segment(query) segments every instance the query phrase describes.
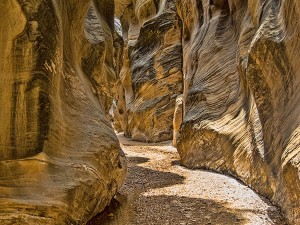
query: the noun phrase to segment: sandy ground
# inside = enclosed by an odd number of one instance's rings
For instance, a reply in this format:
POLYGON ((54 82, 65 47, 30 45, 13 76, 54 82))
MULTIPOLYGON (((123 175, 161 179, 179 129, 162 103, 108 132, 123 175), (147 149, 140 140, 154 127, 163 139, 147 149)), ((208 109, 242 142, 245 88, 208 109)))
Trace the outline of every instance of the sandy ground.
POLYGON ((121 143, 128 160, 128 173, 125 183, 109 207, 101 214, 90 221, 87 225, 204 225, 240 225, 245 224, 250 225, 266 225, 271 224, 282 225, 286 224, 277 208, 272 205, 249 188, 238 181, 228 176, 209 171, 197 170, 190 170, 179 165, 179 157, 175 149, 171 146, 171 142, 166 142, 158 144, 148 144, 130 141, 120 136, 121 143))

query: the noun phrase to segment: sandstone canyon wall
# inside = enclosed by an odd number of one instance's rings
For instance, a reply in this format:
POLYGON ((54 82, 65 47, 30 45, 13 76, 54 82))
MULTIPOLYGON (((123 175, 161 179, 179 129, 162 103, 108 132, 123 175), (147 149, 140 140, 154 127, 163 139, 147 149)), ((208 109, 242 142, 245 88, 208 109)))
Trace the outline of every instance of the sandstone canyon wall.
POLYGON ((79 224, 84 223, 107 205, 122 183, 125 170, 124 159, 117 139, 107 117, 114 97, 116 128, 135 140, 154 142, 171 139, 174 131, 174 140, 184 165, 191 168, 207 168, 232 174, 281 207, 291 224, 300 224, 300 89, 300 59, 300 3, 295 0, 123 0, 115 1, 115 16, 121 20, 123 40, 118 32, 114 32, 114 2, 110 0, 94 0, 94 10, 88 0, 27 0, 5 0, 0 3, 0 106, 0 224, 79 224))
POLYGON ((183 164, 191 168, 207 168, 232 174, 281 207, 291 224, 300 224, 300 153, 299 144, 300 116, 299 91, 300 73, 299 69, 300 31, 299 19, 300 3, 294 0, 248 0, 244 1, 232 0, 179 0, 175 1, 129 0, 121 0, 116 3, 116 16, 120 18, 123 27, 124 49, 123 66, 120 73, 119 94, 119 107, 122 117, 120 126, 127 136, 131 136, 133 140, 148 141, 160 141, 170 139, 173 119, 174 136, 173 143, 177 146, 183 164), (183 93, 182 102, 177 98, 183 93), (183 123, 179 126, 183 115, 183 123))
POLYGON ((99 20, 95 19, 95 13, 90 11, 86 17, 90 4, 90 0, 27 0, 5 0, 0 2, 0 106, 0 224, 83 224, 107 205, 122 183, 125 170, 123 155, 116 136, 105 114, 109 106, 108 99, 113 97, 110 88, 116 78, 113 62, 113 26, 114 10, 113 0, 100 0, 93 2, 99 20), (93 33, 93 25, 103 32, 93 33))
POLYGON ((300 49, 300 2, 295 0, 260 0, 256 1, 222 0, 177 0, 177 9, 183 24, 182 44, 183 48, 184 100, 184 116, 178 148, 183 164, 191 168, 207 168, 232 174, 280 206, 291 224, 300 224, 300 93, 300 65, 299 61, 300 49))
POLYGON ((117 112, 118 122, 127 136, 129 136, 134 140, 153 142, 168 140, 172 139, 173 133, 172 123, 174 110, 176 101, 176 97, 182 93, 182 54, 181 35, 182 25, 176 11, 175 0, 158 1, 156 0, 147 0, 127 1, 124 0, 116 2, 116 16, 120 18, 123 30, 124 47, 123 64, 120 73, 120 84, 117 97, 117 112))

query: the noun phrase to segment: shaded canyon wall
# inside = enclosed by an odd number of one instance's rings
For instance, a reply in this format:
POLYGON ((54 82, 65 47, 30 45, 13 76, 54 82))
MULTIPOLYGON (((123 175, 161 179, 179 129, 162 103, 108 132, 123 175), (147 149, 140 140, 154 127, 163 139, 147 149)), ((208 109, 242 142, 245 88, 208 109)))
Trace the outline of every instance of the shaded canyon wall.
POLYGON ((105 114, 106 108, 104 93, 109 97, 109 83, 113 83, 116 78, 113 62, 113 22, 114 8, 113 1, 107 0, 95 1, 94 5, 99 19, 96 25, 91 14, 86 15, 91 2, 87 0, 49 1, 30 0, 26 1, 16 0, 0 1, 0 74, 1 78, 0 89, 0 198, 0 224, 83 224, 107 205, 122 183, 125 171, 123 155, 116 136, 105 114), (94 35, 88 27, 100 25, 102 32, 94 35))

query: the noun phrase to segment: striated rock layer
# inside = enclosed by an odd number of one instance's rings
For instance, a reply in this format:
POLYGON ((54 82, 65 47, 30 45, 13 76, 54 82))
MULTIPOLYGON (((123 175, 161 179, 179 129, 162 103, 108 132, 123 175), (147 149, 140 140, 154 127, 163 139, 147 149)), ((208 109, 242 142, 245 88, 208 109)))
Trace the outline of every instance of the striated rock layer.
POLYGON ((182 93, 182 66, 181 23, 176 11, 175 0, 160 1, 152 0, 139 0, 135 1, 117 1, 116 6, 116 14, 120 19, 123 27, 124 49, 123 66, 120 72, 120 87, 118 91, 117 102, 118 100, 117 119, 125 134, 135 140, 150 142, 157 142, 172 139, 173 133, 172 123, 176 100, 176 97, 182 93))
POLYGON ((122 153, 116 136, 99 102, 99 94, 102 81, 109 83, 115 76, 112 57, 113 35, 113 0, 100 0, 95 3, 102 31, 98 39, 87 31, 85 35, 89 37, 89 41, 84 36, 84 23, 90 4, 90 0, 46 0, 42 1, 32 0, 27 1, 11 0, 0 2, 0 74, 1 78, 0 93, 0 224, 83 224, 108 204, 122 183, 125 170, 122 153))
MULTIPOLYGON (((112 34, 114 27, 110 24, 111 27, 103 26, 99 20, 99 16, 96 15, 94 8, 90 6, 86 15, 84 23, 84 36, 88 41, 84 40, 82 44, 81 51, 81 57, 82 69, 84 73, 92 85, 93 91, 96 95, 101 105, 105 112, 106 116, 109 116, 109 110, 111 107, 114 96, 116 89, 117 78, 114 63, 113 39, 112 34)), ((114 19, 110 16, 110 20, 114 19)))
POLYGON ((176 5, 182 21, 183 27, 182 41, 183 45, 184 99, 184 116, 178 148, 183 165, 193 168, 208 168, 220 171, 224 171, 238 177, 250 186, 280 206, 291 224, 300 224, 300 88, 300 66, 299 62, 300 42, 300 2, 292 0, 260 0, 256 1, 220 0, 178 0, 176 5))

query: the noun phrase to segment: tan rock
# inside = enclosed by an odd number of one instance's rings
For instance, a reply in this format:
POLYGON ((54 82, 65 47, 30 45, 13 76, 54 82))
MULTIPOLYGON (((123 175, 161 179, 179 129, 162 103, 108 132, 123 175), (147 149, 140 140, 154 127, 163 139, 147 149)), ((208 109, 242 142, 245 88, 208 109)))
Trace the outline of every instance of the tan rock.
POLYGON ((109 116, 109 110, 112 105, 112 103, 115 91, 115 86, 117 81, 116 72, 114 68, 113 57, 113 45, 112 32, 110 27, 102 26, 92 6, 90 6, 85 18, 85 22, 84 33, 86 38, 84 39, 82 44, 81 55, 82 67, 83 71, 88 78, 93 88, 93 92, 98 98, 102 106, 105 111, 106 116, 109 116))
POLYGON ((173 146, 176 147, 177 145, 178 140, 180 133, 180 127, 183 120, 183 95, 179 95, 176 99, 176 103, 174 112, 173 123, 173 146))
MULTIPOLYGON (((128 116, 127 122, 128 134, 134 140, 153 142, 168 140, 172 139, 173 133, 172 123, 175 106, 176 97, 182 93, 182 57, 181 34, 181 24, 177 14, 174 0, 162 1, 159 3, 153 0, 139 0, 134 2, 125 9, 120 17, 123 28, 123 37, 125 41, 123 64, 120 75, 125 94, 126 107, 128 116)), ((121 6, 116 2, 118 8, 121 6)))
POLYGON ((291 224, 300 224, 300 162, 299 135, 300 119, 299 114, 300 106, 299 97, 300 67, 298 54, 300 50, 300 26, 299 22, 300 5, 297 1, 287 0, 278 2, 274 0, 260 1, 212 1, 204 0, 181 1, 177 0, 177 7, 183 23, 184 89, 184 116, 178 148, 183 165, 193 168, 207 168, 228 173, 238 177, 248 185, 282 207, 284 213, 291 224))
MULTIPOLYGON (((123 87, 122 79, 120 76, 121 69, 123 65, 124 42, 122 37, 119 33, 115 32, 115 46, 119 46, 114 48, 116 49, 115 54, 116 72, 118 77, 118 81, 116 85, 116 91, 114 99, 113 112, 113 121, 114 127, 117 132, 123 132, 126 137, 128 136, 128 118, 126 105, 125 94, 124 85, 123 87)), ((120 32, 121 32, 122 28, 120 27, 119 20, 117 25, 120 32)))
POLYGON ((99 102, 97 88, 104 77, 109 78, 115 75, 113 66, 112 32, 111 19, 107 14, 113 16, 113 3, 108 0, 98 1, 96 5, 103 34, 102 41, 90 42, 84 36, 83 27, 90 1, 86 0, 50 1, 38 1, 34 0, 24 1, 10 0, 0 2, 0 74, 1 78, 0 89, 0 208, 0 224, 83 224, 107 205, 123 182, 125 167, 123 156, 116 136, 99 102), (95 51, 99 47, 103 51, 95 51))

